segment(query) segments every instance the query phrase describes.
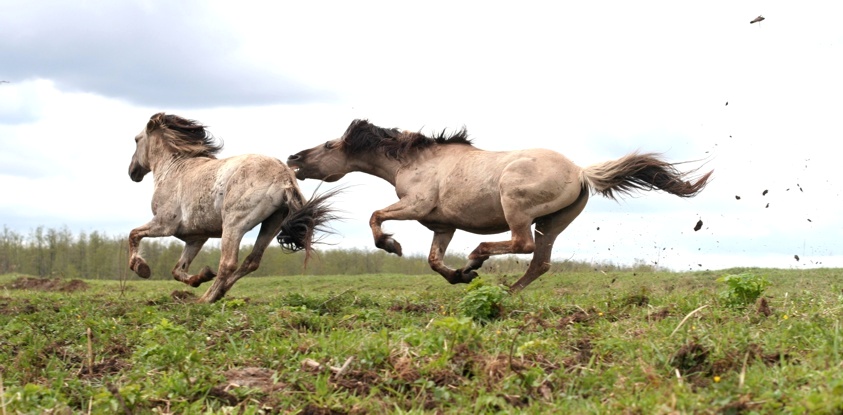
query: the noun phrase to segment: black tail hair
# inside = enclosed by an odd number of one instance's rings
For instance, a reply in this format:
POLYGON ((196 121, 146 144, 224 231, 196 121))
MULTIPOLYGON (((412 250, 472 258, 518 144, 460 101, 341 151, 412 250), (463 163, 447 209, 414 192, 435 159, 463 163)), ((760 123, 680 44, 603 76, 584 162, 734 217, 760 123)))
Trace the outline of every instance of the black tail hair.
POLYGON ((333 233, 331 229, 324 225, 328 222, 338 218, 334 210, 327 201, 332 197, 343 190, 338 188, 326 192, 320 195, 314 195, 297 210, 291 210, 281 227, 281 231, 277 236, 277 240, 285 251, 294 252, 306 250, 305 265, 309 258, 312 245, 314 241, 313 237, 316 232, 327 234, 333 233))

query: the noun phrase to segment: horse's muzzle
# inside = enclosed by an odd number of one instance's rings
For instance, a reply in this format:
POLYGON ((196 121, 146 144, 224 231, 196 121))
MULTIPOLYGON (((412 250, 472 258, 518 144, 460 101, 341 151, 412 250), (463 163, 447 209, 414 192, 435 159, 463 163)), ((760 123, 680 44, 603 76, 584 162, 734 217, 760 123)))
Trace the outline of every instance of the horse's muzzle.
POLYGON ((131 179, 135 182, 141 182, 145 176, 150 170, 143 167, 140 164, 132 162, 129 167, 129 175, 131 179))

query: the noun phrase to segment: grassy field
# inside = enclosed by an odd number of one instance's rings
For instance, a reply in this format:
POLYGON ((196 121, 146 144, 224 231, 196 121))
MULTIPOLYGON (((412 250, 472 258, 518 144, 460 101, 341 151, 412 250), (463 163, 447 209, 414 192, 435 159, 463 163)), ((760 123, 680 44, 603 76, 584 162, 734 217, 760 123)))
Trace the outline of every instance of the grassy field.
MULTIPOLYGON (((750 270, 688 273, 592 273, 546 275, 521 294, 493 302, 489 320, 473 319, 466 286, 450 286, 438 276, 368 275, 364 276, 247 278, 239 282, 224 300, 212 305, 192 303, 205 287, 194 290, 173 281, 130 280, 124 287, 117 281, 38 281, 15 275, 0 275, 0 337, 1 413, 293 413, 316 414, 410 413, 578 413, 664 414, 681 413, 843 413, 843 376, 840 321, 843 314, 843 270, 750 270), (745 271, 770 282, 761 299, 743 308, 727 306, 718 277, 745 271)), ((486 276, 486 288, 514 281, 514 277, 486 276)))

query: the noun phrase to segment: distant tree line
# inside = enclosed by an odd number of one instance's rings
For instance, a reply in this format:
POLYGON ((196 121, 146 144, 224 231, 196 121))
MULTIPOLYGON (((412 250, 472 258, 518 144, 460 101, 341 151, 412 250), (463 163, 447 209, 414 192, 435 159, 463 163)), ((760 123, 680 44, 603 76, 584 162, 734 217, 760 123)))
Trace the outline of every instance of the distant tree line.
MULTIPOLYGON (((133 276, 128 267, 127 236, 111 236, 98 232, 73 234, 68 228, 56 229, 39 227, 24 235, 4 227, 0 236, 0 274, 15 273, 46 277, 97 279, 122 279, 133 276)), ((304 252, 286 253, 277 244, 266 249, 260 268, 251 275, 259 276, 280 275, 334 275, 387 273, 404 274, 433 274, 424 255, 398 257, 380 250, 362 249, 317 249, 304 268, 304 252)), ((154 279, 170 279, 172 270, 181 254, 183 243, 173 238, 161 239, 146 239, 142 241, 141 252, 151 268, 154 279)), ((642 260, 630 267, 611 264, 596 264, 574 261, 557 261, 552 264, 551 272, 584 271, 599 269, 604 271, 625 270, 654 270, 642 260)), ((490 259, 484 267, 485 272, 518 274, 525 271, 529 260, 528 256, 507 256, 490 259)), ((191 270, 196 272, 205 264, 216 270, 220 256, 219 244, 209 242, 192 263, 191 270)), ((453 267, 462 267, 466 260, 463 255, 447 255, 444 262, 453 267)), ((241 261, 250 251, 252 246, 244 245, 240 253, 241 261)))

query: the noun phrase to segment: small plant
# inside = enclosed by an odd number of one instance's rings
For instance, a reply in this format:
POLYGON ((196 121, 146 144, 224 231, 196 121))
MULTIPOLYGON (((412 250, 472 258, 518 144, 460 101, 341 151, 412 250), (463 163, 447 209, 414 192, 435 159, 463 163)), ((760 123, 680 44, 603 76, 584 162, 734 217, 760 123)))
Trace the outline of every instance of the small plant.
POLYGON ((501 315, 502 307, 502 302, 508 291, 500 286, 485 285, 482 279, 476 277, 466 289, 466 294, 457 306, 462 315, 466 316, 478 321, 488 322, 497 318, 501 315))
POLYGON ((726 285, 726 289, 720 293, 720 298, 728 308, 741 309, 756 302, 756 301, 770 284, 769 280, 765 277, 748 273, 727 275, 717 279, 717 282, 722 283, 726 285))

